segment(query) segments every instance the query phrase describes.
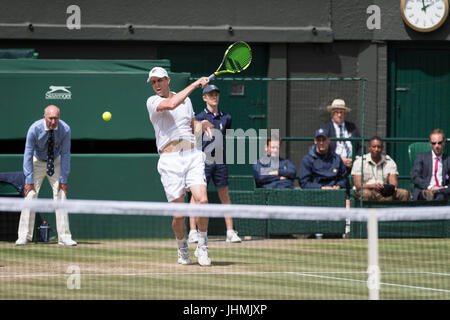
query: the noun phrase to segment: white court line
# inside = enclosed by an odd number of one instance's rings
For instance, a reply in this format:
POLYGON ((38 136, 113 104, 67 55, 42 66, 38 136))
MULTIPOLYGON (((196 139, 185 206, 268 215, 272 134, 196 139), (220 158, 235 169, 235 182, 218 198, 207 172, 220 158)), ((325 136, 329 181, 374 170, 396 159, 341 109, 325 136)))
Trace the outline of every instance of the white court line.
MULTIPOLYGON (((380 285, 408 288, 432 291, 436 291, 441 292, 450 293, 450 290, 446 289, 427 288, 427 287, 414 286, 390 283, 380 282, 380 285)), ((312 277, 313 277, 336 280, 341 280, 357 282, 367 283, 367 280, 361 280, 345 278, 326 276, 324 276, 315 274, 297 273, 293 273, 295 274, 312 277)))
MULTIPOLYGON (((91 273, 85 274, 81 273, 80 276, 84 277, 101 276, 154 276, 187 275, 253 275, 276 274, 290 274, 318 278, 347 281, 352 282, 367 283, 367 280, 362 280, 322 275, 325 274, 367 274, 367 272, 362 271, 360 272, 174 272, 126 273, 91 273)), ((68 276, 71 274, 19 274, 15 275, 0 275, 0 278, 24 278, 47 277, 55 277, 68 276)), ((441 289, 407 285, 381 282, 380 285, 399 287, 406 288, 450 293, 450 289, 441 289)), ((425 274, 446 276, 450 276, 450 274, 445 273, 423 272, 384 272, 383 274, 425 274)))
MULTIPOLYGON (((269 271, 265 272, 256 272, 250 271, 246 272, 242 271, 243 272, 152 272, 130 273, 81 273, 82 276, 141 276, 164 275, 172 275, 177 274, 186 275, 190 274, 197 275, 204 275, 202 274, 211 275, 240 275, 263 274, 293 274, 306 275, 329 274, 367 274, 366 271, 319 271, 309 272, 283 271, 273 272, 269 271)), ((17 277, 17 278, 24 277, 51 277, 64 276, 68 274, 19 274, 1 275, 0 273, 0 278, 17 277)), ((450 276, 450 273, 441 273, 422 271, 406 271, 404 272, 381 272, 381 274, 424 274, 444 276, 450 276)))
MULTIPOLYGON (((215 272, 206 272, 200 271, 198 272, 150 272, 128 273, 81 273, 80 276, 141 276, 153 276, 194 275, 248 275, 271 274, 300 274, 297 272, 282 272, 284 271, 276 272, 215 272)), ((71 274, 64 273, 59 274, 22 274, 0 275, 0 278, 22 278, 45 277, 53 277, 68 276, 71 274)), ((332 273, 346 273, 353 274, 358 273, 365 274, 367 273, 362 271, 360 272, 322 272, 327 274, 332 273)), ((321 272, 313 272, 316 274, 321 272)), ((309 272, 305 272, 306 275, 309 272)))

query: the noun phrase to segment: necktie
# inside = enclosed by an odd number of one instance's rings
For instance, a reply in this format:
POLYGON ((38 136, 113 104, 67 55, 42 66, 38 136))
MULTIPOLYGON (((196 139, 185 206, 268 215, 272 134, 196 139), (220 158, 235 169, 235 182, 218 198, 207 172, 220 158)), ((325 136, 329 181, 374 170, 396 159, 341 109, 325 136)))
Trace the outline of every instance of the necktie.
MULTIPOLYGON (((346 142, 347 141, 342 141, 343 144, 346 152, 346 156, 347 158, 351 158, 351 152, 346 142)), ((341 138, 345 138, 344 133, 344 125, 342 125, 344 124, 340 125, 340 136, 341 138)))
POLYGON ((49 134, 48 145, 47 164, 47 173, 50 177, 51 176, 54 174, 54 131, 50 129, 49 134))
POLYGON ((438 166, 438 160, 439 160, 436 156, 435 160, 435 164, 434 173, 435 183, 437 187, 441 187, 440 186, 437 176, 438 166))

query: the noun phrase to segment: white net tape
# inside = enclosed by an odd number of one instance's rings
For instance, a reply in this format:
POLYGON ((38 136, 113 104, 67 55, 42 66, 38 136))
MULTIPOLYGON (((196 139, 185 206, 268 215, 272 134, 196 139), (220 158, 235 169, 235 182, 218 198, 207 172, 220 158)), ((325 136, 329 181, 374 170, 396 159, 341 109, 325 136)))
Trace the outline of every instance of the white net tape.
POLYGON ((14 212, 24 209, 40 212, 52 212, 56 210, 65 210, 72 214, 100 214, 123 215, 146 215, 169 216, 175 215, 192 216, 222 217, 229 216, 240 218, 265 219, 308 220, 340 221, 344 220, 361 221, 367 221, 371 210, 376 212, 377 221, 410 221, 433 220, 445 220, 450 219, 450 206, 408 207, 382 208, 351 208, 290 206, 239 205, 233 204, 228 205, 220 204, 203 204, 173 203, 130 201, 90 200, 75 200, 69 199, 61 202, 50 199, 39 199, 27 200, 20 198, 6 198, 0 198, 0 211, 14 212))

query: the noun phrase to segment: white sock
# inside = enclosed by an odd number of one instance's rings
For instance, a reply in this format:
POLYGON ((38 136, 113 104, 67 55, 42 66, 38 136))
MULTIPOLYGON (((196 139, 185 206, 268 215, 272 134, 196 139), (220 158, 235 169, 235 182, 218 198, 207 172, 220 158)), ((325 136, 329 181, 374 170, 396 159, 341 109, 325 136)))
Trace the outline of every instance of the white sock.
POLYGON ((228 230, 227 231, 227 236, 231 237, 230 236, 234 233, 234 230, 232 229, 228 230))
POLYGON ((204 245, 207 245, 207 231, 204 232, 198 231, 198 247, 200 247, 204 245))
POLYGON ((188 247, 186 240, 186 238, 184 237, 181 239, 176 239, 178 247, 179 248, 184 248, 188 247))

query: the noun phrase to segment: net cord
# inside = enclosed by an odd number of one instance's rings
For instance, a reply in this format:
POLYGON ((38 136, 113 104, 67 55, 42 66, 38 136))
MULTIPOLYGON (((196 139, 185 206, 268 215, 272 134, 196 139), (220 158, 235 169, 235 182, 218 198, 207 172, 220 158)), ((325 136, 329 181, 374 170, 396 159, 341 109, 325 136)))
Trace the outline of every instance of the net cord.
POLYGON ((398 207, 369 209, 365 208, 325 207, 289 206, 248 205, 232 204, 201 204, 129 201, 97 200, 85 200, 67 199, 63 201, 56 201, 52 199, 28 199, 9 197, 2 197, 0 201, 0 212, 19 212, 25 208, 37 212, 52 212, 56 210, 64 210, 72 214, 98 214, 121 215, 144 215, 167 216, 179 215, 188 216, 221 217, 231 216, 237 218, 266 219, 307 220, 342 221, 350 220, 355 221, 368 221, 369 210, 376 212, 377 221, 412 221, 435 220, 450 220, 450 206, 410 207, 398 207))

